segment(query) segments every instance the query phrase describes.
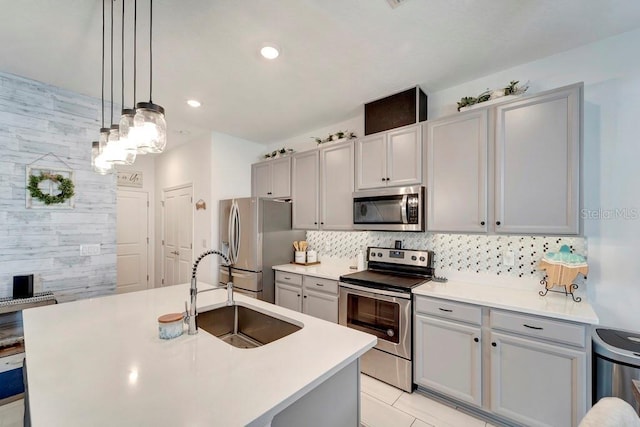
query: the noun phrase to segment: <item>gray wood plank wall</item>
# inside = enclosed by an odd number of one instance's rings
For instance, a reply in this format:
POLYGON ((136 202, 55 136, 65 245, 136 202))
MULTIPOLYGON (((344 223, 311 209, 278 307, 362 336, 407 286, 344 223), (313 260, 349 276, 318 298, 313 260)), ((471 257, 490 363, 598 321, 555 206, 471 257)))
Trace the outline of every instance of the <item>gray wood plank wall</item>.
MULTIPOLYGON (((13 275, 34 274, 34 291, 52 291, 60 302, 114 293, 116 281, 116 181, 113 175, 101 176, 92 172, 90 164, 91 141, 97 139, 100 125, 101 107, 100 100, 14 75, 0 72, 0 297, 12 296, 13 275), (54 153, 74 170, 75 209, 26 209, 26 168, 31 162, 48 153, 54 153), (80 256, 80 244, 101 244, 101 254, 96 256, 80 256)), ((48 156, 33 167, 65 168, 54 156, 48 156)), ((109 121, 109 114, 105 112, 105 119, 109 121)))

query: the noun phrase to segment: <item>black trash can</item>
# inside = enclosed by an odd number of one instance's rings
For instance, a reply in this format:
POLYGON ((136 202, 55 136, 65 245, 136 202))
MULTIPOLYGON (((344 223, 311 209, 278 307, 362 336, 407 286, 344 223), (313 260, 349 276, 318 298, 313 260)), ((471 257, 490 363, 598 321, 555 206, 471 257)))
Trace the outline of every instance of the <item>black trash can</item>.
POLYGON ((627 401, 638 413, 639 405, 634 396, 632 380, 640 380, 640 333, 627 331, 602 328, 594 328, 592 333, 593 351, 593 405, 602 397, 617 397, 627 401))

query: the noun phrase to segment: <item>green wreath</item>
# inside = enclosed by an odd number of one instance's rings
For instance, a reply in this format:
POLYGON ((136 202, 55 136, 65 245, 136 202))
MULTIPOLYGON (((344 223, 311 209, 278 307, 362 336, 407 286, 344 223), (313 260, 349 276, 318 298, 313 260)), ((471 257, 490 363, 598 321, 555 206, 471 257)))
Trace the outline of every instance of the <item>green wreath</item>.
POLYGON ((59 174, 40 173, 39 177, 35 175, 30 175, 28 189, 32 198, 35 198, 42 201, 47 205, 63 203, 74 195, 74 184, 70 179, 66 178, 59 174), (46 180, 49 180, 58 184, 59 194, 55 195, 43 193, 39 188, 39 183, 46 180))

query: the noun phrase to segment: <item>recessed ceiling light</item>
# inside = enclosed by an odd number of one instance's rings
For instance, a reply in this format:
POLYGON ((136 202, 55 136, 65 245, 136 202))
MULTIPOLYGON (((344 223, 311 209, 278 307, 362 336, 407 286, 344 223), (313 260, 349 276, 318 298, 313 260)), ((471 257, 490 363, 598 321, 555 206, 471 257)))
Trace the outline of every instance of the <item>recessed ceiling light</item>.
POLYGON ((192 107, 195 108, 197 108, 201 106, 201 103, 198 101, 194 99, 189 99, 188 101, 187 99, 187 104, 192 107))
POLYGON ((260 51, 261 54, 264 58, 269 59, 274 59, 278 57, 280 53, 278 48, 274 45, 265 45, 260 51))

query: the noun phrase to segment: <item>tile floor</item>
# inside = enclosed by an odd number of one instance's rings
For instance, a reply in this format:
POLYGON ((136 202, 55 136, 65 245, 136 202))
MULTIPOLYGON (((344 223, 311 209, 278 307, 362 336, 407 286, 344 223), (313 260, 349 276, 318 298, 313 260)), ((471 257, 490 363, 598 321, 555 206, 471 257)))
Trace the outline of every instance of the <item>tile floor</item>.
MULTIPOLYGON (((492 427, 492 425, 442 404, 417 393, 410 394, 365 375, 361 375, 361 422, 363 426, 370 427, 492 427)), ((23 400, 19 400, 0 407, 0 427, 22 427, 24 406, 23 400)))
POLYGON ((410 394, 365 375, 361 375, 361 424, 366 427, 493 427, 492 425, 415 392, 410 394))

